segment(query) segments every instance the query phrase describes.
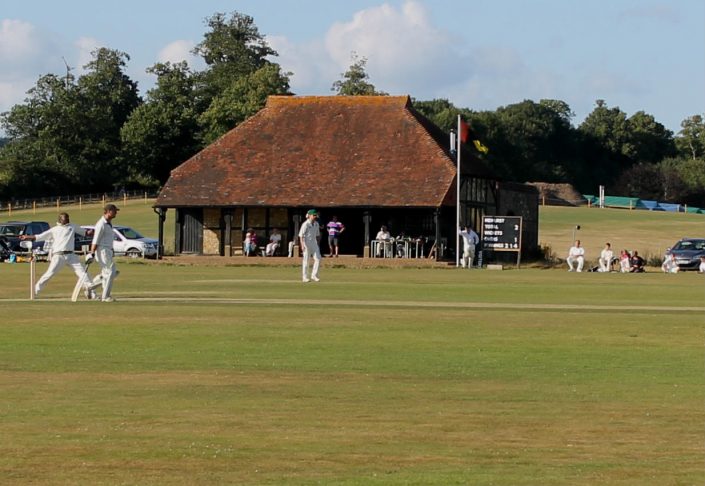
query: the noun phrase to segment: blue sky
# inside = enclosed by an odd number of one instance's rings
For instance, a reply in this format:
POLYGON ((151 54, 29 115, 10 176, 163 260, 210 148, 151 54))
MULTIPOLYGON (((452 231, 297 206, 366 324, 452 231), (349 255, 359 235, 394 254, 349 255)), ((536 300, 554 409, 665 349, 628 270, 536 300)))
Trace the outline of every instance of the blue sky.
POLYGON ((525 100, 558 99, 567 102, 575 113, 573 123, 578 126, 600 98, 631 115, 642 109, 675 133, 685 117, 705 113, 705 2, 698 0, 389 0, 385 2, 368 0, 124 0, 117 2, 77 0, 29 0, 3 2, 0 16, 0 112, 21 101, 42 73, 65 73, 63 57, 78 75, 95 47, 106 46, 130 54, 128 74, 138 82, 143 95, 155 82, 144 70, 158 61, 187 59, 198 69, 202 68, 188 52, 206 33, 204 19, 217 12, 236 12, 252 15, 258 28, 280 55, 275 61, 292 74, 291 88, 298 95, 326 95, 351 63, 351 51, 366 59, 371 82, 379 89, 394 94, 408 94, 417 99, 447 98, 457 106, 486 111, 525 100))

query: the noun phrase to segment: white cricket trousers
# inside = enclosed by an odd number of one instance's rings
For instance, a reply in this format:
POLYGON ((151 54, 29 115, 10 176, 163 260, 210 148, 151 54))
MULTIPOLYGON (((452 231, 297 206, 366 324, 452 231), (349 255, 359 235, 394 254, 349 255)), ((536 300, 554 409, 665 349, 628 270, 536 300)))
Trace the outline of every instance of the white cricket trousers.
POLYGON ((598 261, 600 269, 600 272, 609 272, 610 270, 610 262, 600 257, 598 261))
POLYGON ((38 295, 50 279, 60 271, 63 267, 67 265, 71 267, 78 278, 82 283, 83 287, 87 289, 90 283, 88 273, 86 272, 77 255, 70 253, 72 254, 53 254, 51 258, 49 266, 47 270, 35 284, 35 293, 38 295))
POLYGON ((95 258, 101 268, 101 272, 93 280, 93 285, 99 284, 102 285, 102 291, 101 300, 104 300, 111 295, 112 285, 116 274, 116 270, 113 258, 113 249, 109 249, 104 247, 98 247, 95 253, 95 258))
POLYGON ((318 278, 320 264, 321 258, 320 250, 317 246, 315 249, 308 246, 303 249, 302 276, 304 280, 308 278, 307 274, 308 270, 309 262, 310 257, 312 256, 314 261, 313 266, 311 273, 311 278, 318 278))
POLYGON ((577 271, 581 273, 584 265, 584 257, 582 256, 572 257, 574 256, 568 256, 567 261, 570 271, 574 271, 574 263, 577 262, 577 271))
POLYGON ((475 245, 468 245, 464 247, 464 251, 462 257, 462 263, 461 261, 462 268, 466 268, 471 269, 475 256, 475 245))

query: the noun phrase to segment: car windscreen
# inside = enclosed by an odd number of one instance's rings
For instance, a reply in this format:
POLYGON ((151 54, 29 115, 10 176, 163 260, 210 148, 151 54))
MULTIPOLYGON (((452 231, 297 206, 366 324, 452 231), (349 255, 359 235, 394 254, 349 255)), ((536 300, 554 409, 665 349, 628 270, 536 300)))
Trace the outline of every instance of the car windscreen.
POLYGON ((139 239, 144 237, 138 232, 131 228, 116 228, 125 238, 130 239, 139 239))
POLYGON ((694 250, 701 250, 705 249, 705 240, 685 240, 683 241, 679 241, 673 248, 673 250, 683 251, 694 250))
POLYGON ((17 236, 23 234, 24 226, 12 225, 4 225, 0 227, 0 235, 13 236, 17 236))

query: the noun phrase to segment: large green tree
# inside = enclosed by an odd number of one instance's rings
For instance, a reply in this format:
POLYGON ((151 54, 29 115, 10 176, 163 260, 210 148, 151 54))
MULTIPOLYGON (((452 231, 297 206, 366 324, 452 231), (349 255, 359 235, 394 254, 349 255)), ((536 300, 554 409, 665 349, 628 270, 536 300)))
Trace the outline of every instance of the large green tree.
POLYGON ((476 135, 489 149, 486 159, 501 178, 517 181, 542 181, 555 182, 568 180, 578 170, 575 166, 575 135, 570 123, 571 111, 566 103, 555 100, 542 100, 538 103, 530 100, 526 100, 522 102, 501 107, 494 112, 467 112, 464 117, 469 120, 476 135))
POLYGON ((446 132, 457 128, 457 115, 462 111, 454 105, 446 99, 436 99, 428 101, 421 101, 413 99, 413 107, 440 128, 446 132))
POLYGON ((377 90, 374 85, 368 82, 369 78, 365 68, 368 59, 358 57, 356 53, 352 53, 352 63, 346 72, 341 74, 343 79, 335 81, 331 87, 331 91, 335 91, 337 95, 353 96, 366 95, 387 95, 387 93, 377 90))
POLYGON ((205 20, 208 30, 193 52, 202 57, 207 67, 202 71, 192 71, 185 62, 174 64, 158 64, 147 70, 157 76, 157 84, 147 94, 145 104, 136 110, 122 129, 125 159, 130 169, 130 179, 137 184, 162 184, 169 177, 170 171, 201 149, 260 110, 265 104, 268 95, 289 93, 289 73, 282 72, 280 66, 268 59, 277 55, 260 34, 251 17, 237 13, 229 16, 219 13, 205 20))
POLYGON ((124 72, 127 54, 104 48, 92 52, 93 58, 85 67, 86 73, 77 80, 71 76, 61 77, 51 74, 42 76, 34 87, 28 91, 27 99, 2 115, 1 123, 11 141, 0 152, 0 170, 5 196, 26 194, 32 196, 92 190, 101 191, 112 189, 121 182, 123 171, 120 165, 120 128, 132 110, 140 103, 136 85, 124 72))
POLYGON ((145 103, 134 110, 120 131, 123 144, 123 158, 128 171, 128 185, 157 186, 168 178, 170 171, 179 164, 194 154, 200 147, 198 140, 198 107, 194 92, 195 79, 186 62, 176 63, 160 63, 146 70, 158 77, 155 87, 148 91, 145 103))
POLYGON ((705 158, 705 122, 702 115, 694 115, 687 118, 681 122, 681 129, 675 141, 677 148, 682 155, 694 159, 701 158, 705 158))
POLYGON ((207 109, 200 115, 199 120, 201 128, 201 139, 207 145, 263 108, 269 95, 289 93, 288 75, 282 73, 279 66, 274 64, 268 64, 255 71, 233 80, 229 86, 213 99, 207 109))
POLYGON ((131 80, 124 72, 129 56, 125 53, 110 49, 102 48, 93 53, 94 59, 85 66, 87 73, 78 79, 78 91, 85 119, 82 128, 81 138, 84 145, 80 154, 82 159, 86 161, 87 168, 82 177, 82 184, 102 190, 109 190, 113 185, 123 185, 126 172, 120 157, 121 151, 120 130, 132 112, 142 103, 137 90, 137 83, 131 80))
POLYGON ((229 18, 221 12, 207 19, 207 24, 210 30, 204 35, 203 41, 196 46, 193 52, 202 56, 207 66, 206 70, 197 75, 198 80, 195 95, 204 108, 199 119, 201 130, 201 138, 204 143, 211 142, 261 109, 265 105, 267 95, 282 94, 289 94, 289 73, 283 72, 278 64, 272 62, 269 58, 278 56, 259 32, 252 17, 235 12, 229 18))

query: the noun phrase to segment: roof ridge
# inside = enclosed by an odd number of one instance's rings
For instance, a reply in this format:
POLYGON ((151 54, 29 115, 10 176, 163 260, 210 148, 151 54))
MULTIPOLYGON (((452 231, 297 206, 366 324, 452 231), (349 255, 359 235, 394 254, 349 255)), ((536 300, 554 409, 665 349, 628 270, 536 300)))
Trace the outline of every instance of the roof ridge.
POLYGON ((411 105, 411 100, 409 95, 400 95, 396 96, 386 95, 358 95, 352 96, 342 95, 324 96, 306 95, 302 96, 290 95, 271 95, 267 97, 266 107, 271 107, 289 105, 303 105, 316 103, 321 104, 336 104, 349 106, 356 105, 395 105, 403 108, 411 105))

